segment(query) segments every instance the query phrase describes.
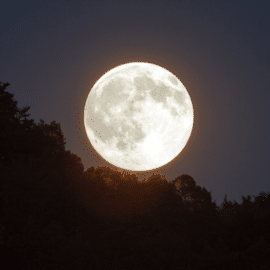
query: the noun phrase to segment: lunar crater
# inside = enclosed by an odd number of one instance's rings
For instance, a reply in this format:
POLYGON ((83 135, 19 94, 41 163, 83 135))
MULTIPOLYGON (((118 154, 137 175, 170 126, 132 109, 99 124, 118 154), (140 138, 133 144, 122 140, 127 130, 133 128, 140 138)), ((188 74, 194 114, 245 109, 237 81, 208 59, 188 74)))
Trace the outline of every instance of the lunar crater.
POLYGON ((168 76, 168 80, 174 85, 178 85, 178 80, 173 76, 168 76))

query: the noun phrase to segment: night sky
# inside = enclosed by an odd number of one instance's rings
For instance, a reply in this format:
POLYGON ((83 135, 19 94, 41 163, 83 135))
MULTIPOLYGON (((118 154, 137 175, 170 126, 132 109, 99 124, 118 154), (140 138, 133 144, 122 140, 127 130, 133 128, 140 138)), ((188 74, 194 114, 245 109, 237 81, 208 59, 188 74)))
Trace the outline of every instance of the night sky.
POLYGON ((40 118, 49 123, 54 120, 60 124, 66 140, 66 149, 82 158, 85 170, 91 166, 112 166, 96 155, 86 135, 83 120, 84 105, 90 90, 96 81, 107 71, 119 65, 136 61, 153 63, 165 68, 177 76, 186 87, 194 106, 194 124, 191 136, 185 148, 175 160, 161 169, 150 172, 164 174, 170 181, 183 174, 190 174, 197 184, 211 192, 213 200, 220 206, 226 193, 228 200, 241 202, 241 196, 257 195, 262 191, 270 191, 269 119, 270 113, 270 21, 268 1, 172 1, 168 0, 160 1, 117 1, 18 1, 1 1, 0 32, 0 81, 12 84, 6 89, 13 94, 19 108, 30 106, 30 118, 38 122, 40 118))

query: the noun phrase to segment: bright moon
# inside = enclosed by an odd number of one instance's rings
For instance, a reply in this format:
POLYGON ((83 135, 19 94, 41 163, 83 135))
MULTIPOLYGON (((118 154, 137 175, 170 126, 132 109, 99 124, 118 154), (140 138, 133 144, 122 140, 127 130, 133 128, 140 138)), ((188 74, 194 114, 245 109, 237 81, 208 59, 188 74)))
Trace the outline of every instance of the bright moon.
POLYGON ((84 110, 84 122, 87 135, 94 149, 107 161, 113 165, 120 168, 133 171, 143 171, 152 170, 165 165, 174 159, 183 149, 187 143, 192 131, 194 115, 191 99, 185 87, 177 77, 167 70, 157 65, 148 63, 138 62, 134 62, 118 66, 105 73, 94 85, 87 98, 84 110))

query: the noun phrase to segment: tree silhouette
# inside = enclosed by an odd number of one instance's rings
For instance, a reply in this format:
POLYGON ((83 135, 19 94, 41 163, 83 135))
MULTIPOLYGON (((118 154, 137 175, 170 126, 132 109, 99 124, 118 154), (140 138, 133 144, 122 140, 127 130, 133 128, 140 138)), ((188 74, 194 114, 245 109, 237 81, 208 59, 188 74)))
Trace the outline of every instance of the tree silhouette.
POLYGON ((31 269, 117 269, 121 270, 158 269, 220 269, 253 269, 264 270, 269 269, 270 239, 269 229, 270 225, 270 194, 262 192, 251 201, 251 196, 242 197, 242 203, 230 202, 225 194, 224 202, 218 207, 212 202, 211 193, 196 184, 195 180, 188 174, 179 175, 174 181, 168 181, 163 175, 154 174, 144 181, 138 181, 136 175, 128 174, 124 175, 107 167, 91 167, 85 170, 80 157, 65 149, 65 140, 60 125, 54 121, 47 125, 42 119, 37 124, 32 120, 27 119, 29 107, 19 110, 12 94, 5 91, 9 84, 0 84, 0 252, 0 260, 3 266, 9 262, 10 268, 31 269))
POLYGON ((30 115, 26 113, 31 107, 26 107, 22 109, 18 109, 17 105, 17 101, 13 99, 14 95, 6 91, 6 88, 11 84, 7 83, 2 84, 0 81, 0 127, 1 125, 0 134, 0 159, 2 164, 8 165, 12 159, 14 159, 15 155, 22 154, 25 150, 25 145, 27 138, 27 132, 33 128, 34 120, 25 119, 30 115))
POLYGON ((195 181, 190 175, 184 174, 172 181, 174 184, 178 195, 179 195, 183 198, 184 202, 187 202, 192 200, 193 199, 196 185, 196 183, 195 181))
POLYGON ((175 193, 182 197, 184 203, 188 209, 192 211, 196 211, 204 209, 209 209, 210 212, 212 210, 211 209, 215 211, 216 206, 215 201, 213 204, 212 200, 211 193, 209 192, 204 188, 202 188, 196 184, 195 180, 189 175, 185 174, 183 174, 172 181, 173 184, 175 188, 175 193))

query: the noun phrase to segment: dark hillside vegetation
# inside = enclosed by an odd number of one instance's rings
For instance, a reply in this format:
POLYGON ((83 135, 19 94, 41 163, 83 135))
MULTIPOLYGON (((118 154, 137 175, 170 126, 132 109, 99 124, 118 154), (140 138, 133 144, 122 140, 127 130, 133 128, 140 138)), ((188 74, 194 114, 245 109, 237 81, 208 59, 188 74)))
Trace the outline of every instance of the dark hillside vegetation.
POLYGON ((107 167, 91 167, 85 170, 80 157, 65 149, 65 139, 59 124, 54 122, 47 124, 42 120, 36 124, 27 113, 30 107, 19 109, 13 95, 7 92, 8 83, 0 84, 0 264, 10 266, 5 269, 57 269, 111 269, 115 270, 178 269, 214 269, 223 270, 244 269, 265 270, 270 269, 270 194, 262 192, 257 196, 242 197, 242 203, 227 201, 227 196, 219 207, 212 200, 211 193, 197 185, 194 179, 188 174, 181 175, 171 182, 162 175, 154 174, 142 183, 134 174, 124 175, 107 167))

